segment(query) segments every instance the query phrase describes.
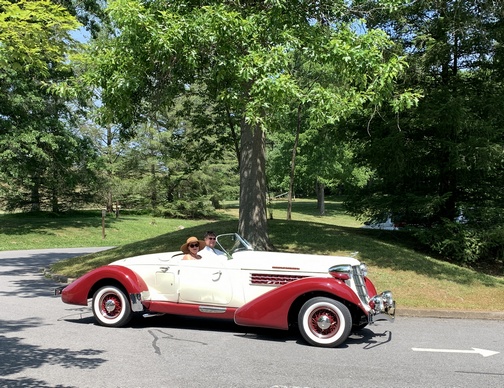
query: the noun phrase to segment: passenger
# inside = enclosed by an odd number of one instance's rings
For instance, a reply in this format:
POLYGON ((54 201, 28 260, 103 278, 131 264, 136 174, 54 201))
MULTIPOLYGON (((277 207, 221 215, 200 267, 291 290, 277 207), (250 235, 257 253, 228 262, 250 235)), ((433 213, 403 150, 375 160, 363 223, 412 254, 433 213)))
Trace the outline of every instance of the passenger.
POLYGON ((184 255, 182 260, 195 260, 200 259, 203 257, 198 254, 199 251, 205 247, 205 242, 197 239, 196 237, 189 237, 186 242, 186 243, 182 245, 180 249, 185 255, 184 255))
POLYGON ((207 231, 204 236, 204 241, 206 246, 198 253, 203 257, 217 257, 222 255, 225 256, 224 252, 216 248, 215 249, 216 239, 216 234, 212 231, 207 231))

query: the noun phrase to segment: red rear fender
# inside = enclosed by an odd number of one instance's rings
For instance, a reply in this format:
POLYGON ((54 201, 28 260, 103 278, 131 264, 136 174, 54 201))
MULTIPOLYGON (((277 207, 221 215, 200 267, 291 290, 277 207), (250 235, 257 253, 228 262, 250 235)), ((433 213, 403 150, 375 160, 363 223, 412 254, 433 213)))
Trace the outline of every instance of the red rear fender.
POLYGON ((114 283, 119 283, 124 287, 128 294, 136 294, 149 290, 142 278, 129 268, 116 265, 106 265, 98 268, 89 272, 76 280, 63 289, 61 296, 63 302, 70 304, 87 305, 87 301, 95 290, 96 286, 101 283, 104 285, 114 283))

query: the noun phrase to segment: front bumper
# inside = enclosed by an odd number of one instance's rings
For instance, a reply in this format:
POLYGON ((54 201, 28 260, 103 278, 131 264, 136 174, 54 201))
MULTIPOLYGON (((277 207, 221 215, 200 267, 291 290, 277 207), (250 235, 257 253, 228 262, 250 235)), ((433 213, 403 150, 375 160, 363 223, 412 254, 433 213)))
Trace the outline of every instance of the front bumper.
POLYGON ((370 323, 378 321, 386 320, 390 322, 394 322, 395 318, 396 304, 390 291, 385 291, 380 294, 376 295, 370 299, 369 305, 371 308, 369 319, 370 323))

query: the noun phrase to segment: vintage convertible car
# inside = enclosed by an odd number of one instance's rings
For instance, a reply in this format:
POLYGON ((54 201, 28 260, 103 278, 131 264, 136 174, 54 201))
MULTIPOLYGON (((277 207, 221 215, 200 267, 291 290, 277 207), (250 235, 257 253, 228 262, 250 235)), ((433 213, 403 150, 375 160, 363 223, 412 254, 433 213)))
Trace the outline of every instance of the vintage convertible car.
POLYGON ((375 286, 367 277, 367 267, 353 257, 330 256, 254 251, 249 243, 236 233, 218 235, 217 244, 225 254, 196 260, 183 260, 181 251, 146 255, 123 259, 93 270, 66 286, 56 290, 66 304, 86 305, 90 302, 93 313, 98 323, 105 326, 118 327, 126 325, 134 313, 146 315, 169 314, 226 319, 232 320, 239 325, 287 330, 292 326, 298 326, 301 335, 309 344, 324 347, 335 347, 343 343, 354 329, 360 329, 378 320, 394 320, 395 304, 390 291, 377 294, 375 286))

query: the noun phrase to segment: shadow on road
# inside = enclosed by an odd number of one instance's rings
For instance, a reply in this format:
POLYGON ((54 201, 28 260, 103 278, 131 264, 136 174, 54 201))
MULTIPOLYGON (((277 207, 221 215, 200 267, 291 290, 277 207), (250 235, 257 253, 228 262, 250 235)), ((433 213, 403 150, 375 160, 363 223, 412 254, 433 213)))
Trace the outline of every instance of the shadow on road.
MULTIPOLYGON (((39 368, 46 364, 51 365, 58 365, 65 368, 95 369, 107 360, 97 357, 103 352, 95 349, 87 349, 73 350, 66 348, 45 348, 38 346, 25 343, 23 338, 19 337, 5 337, 3 333, 21 332, 27 328, 41 326, 43 323, 36 319, 21 321, 14 321, 0 320, 0 364, 0 376, 6 376, 22 372, 27 369, 34 369, 39 368)), ((5 387, 44 387, 49 386, 44 381, 28 378, 23 378, 14 380, 1 377, 0 380, 0 386, 5 387)))
MULTIPOLYGON (((138 316, 133 319, 129 327, 136 329, 148 329, 149 333, 155 337, 161 335, 167 338, 173 336, 165 332, 164 329, 180 329, 190 331, 214 331, 228 333, 232 333, 237 337, 252 340, 279 342, 295 342, 302 345, 310 346, 302 338, 297 328, 294 327, 287 331, 281 330, 240 326, 231 321, 224 320, 188 317, 165 314, 149 318, 143 318, 138 316)), ((352 333, 343 345, 337 347, 340 349, 355 345, 359 345, 368 350, 385 344, 392 341, 392 333, 388 330, 381 332, 367 328, 365 328, 357 332, 352 333)), ((59 318, 69 322, 88 325, 96 323, 89 308, 84 307, 77 309, 72 313, 65 317, 59 318)))

